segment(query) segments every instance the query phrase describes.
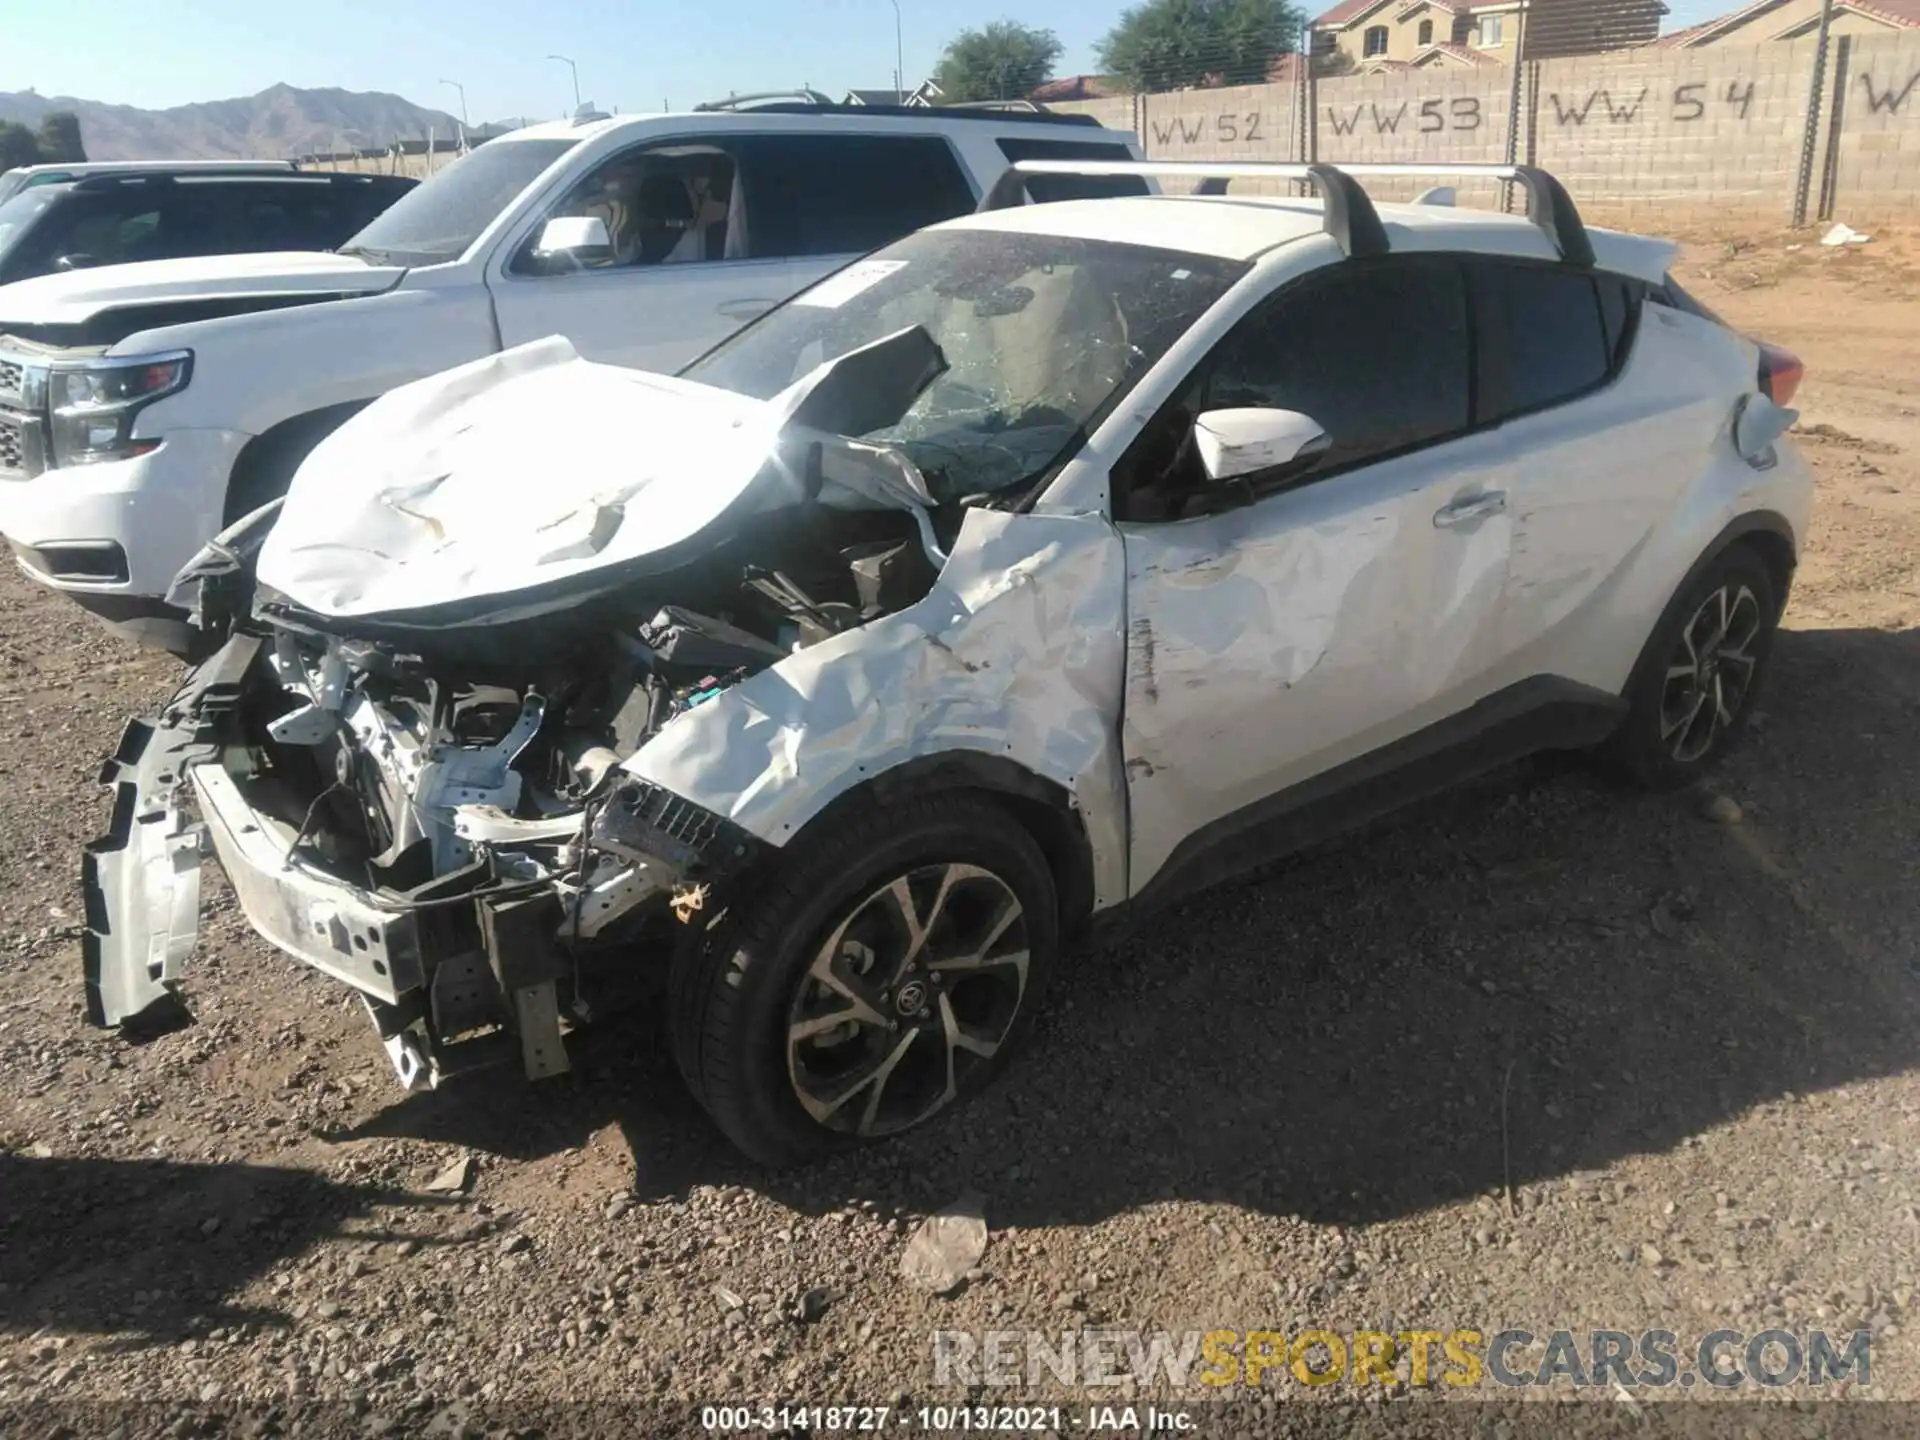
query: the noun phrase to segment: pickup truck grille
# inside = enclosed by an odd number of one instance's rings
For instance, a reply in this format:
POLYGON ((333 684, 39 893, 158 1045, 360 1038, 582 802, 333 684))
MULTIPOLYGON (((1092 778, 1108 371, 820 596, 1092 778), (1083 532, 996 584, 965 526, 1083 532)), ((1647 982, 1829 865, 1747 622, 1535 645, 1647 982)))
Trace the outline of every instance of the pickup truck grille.
POLYGON ((46 462, 46 432, 44 372, 32 367, 31 359, 14 353, 0 353, 0 482, 30 479, 44 471, 46 462))

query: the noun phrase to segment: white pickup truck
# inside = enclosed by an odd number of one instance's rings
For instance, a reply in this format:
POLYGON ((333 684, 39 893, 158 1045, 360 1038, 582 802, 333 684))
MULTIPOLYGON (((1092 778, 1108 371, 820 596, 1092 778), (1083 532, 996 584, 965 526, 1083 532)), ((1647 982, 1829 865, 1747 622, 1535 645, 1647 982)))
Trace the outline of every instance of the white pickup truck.
MULTIPOLYGON (((565 335, 586 358, 657 371, 676 370, 767 309, 862 254, 920 227, 970 211, 1014 160, 1139 157, 1132 134, 1102 129, 1086 117, 999 110, 839 107, 803 99, 653 116, 591 117, 530 127, 488 142, 403 198, 337 252, 234 255, 83 270, 0 286, 0 528, 29 577, 68 594, 119 632, 185 653, 194 633, 165 597, 176 571, 225 524, 281 493, 311 447, 361 406, 393 387, 551 334, 565 335)), ((1140 181, 1049 178, 1062 196, 1105 193, 1140 181)))

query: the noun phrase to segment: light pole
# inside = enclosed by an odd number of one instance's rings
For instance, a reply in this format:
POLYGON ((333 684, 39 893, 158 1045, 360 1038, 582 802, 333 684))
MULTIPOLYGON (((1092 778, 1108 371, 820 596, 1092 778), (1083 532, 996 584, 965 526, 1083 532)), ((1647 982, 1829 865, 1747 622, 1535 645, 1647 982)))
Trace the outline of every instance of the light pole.
POLYGON ((903 104, 905 99, 901 10, 899 0, 892 0, 896 18, 896 91, 897 101, 903 104))
POLYGON ((576 113, 579 109, 581 104, 578 80, 577 65, 571 58, 559 55, 548 55, 548 59, 568 64, 572 73, 573 92, 576 113))
POLYGON ((459 96, 461 109, 460 113, 463 130, 469 127, 468 115, 463 86, 460 82, 442 78, 440 83, 455 89, 459 96))

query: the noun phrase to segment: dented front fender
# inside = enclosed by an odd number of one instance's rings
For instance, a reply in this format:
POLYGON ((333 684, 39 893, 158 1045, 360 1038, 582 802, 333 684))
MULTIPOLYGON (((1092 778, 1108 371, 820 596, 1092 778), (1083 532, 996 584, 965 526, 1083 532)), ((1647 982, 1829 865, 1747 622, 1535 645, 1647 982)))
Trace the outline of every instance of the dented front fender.
POLYGON ((624 764, 627 770, 729 820, 773 846, 784 846, 838 797, 910 762, 960 751, 997 756, 1065 790, 1083 822, 1092 859, 1095 909, 1116 903, 1126 895, 1126 802, 1116 723, 1124 680, 1125 556, 1118 533, 1099 515, 1020 514, 970 510, 935 587, 916 605, 800 651, 675 720, 624 764))

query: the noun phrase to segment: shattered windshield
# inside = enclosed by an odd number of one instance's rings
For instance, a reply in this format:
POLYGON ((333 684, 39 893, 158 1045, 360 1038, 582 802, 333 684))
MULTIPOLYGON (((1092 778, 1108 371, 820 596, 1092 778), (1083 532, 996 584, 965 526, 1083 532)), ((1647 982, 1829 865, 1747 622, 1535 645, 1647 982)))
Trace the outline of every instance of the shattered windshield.
POLYGON ((1240 262, 1106 241, 979 230, 949 230, 914 235, 843 269, 715 349, 684 372, 688 378, 766 400, 828 360, 918 324, 938 343, 948 365, 897 422, 859 437, 898 446, 913 460, 942 504, 1015 486, 1049 470, 1247 268, 1240 262))

